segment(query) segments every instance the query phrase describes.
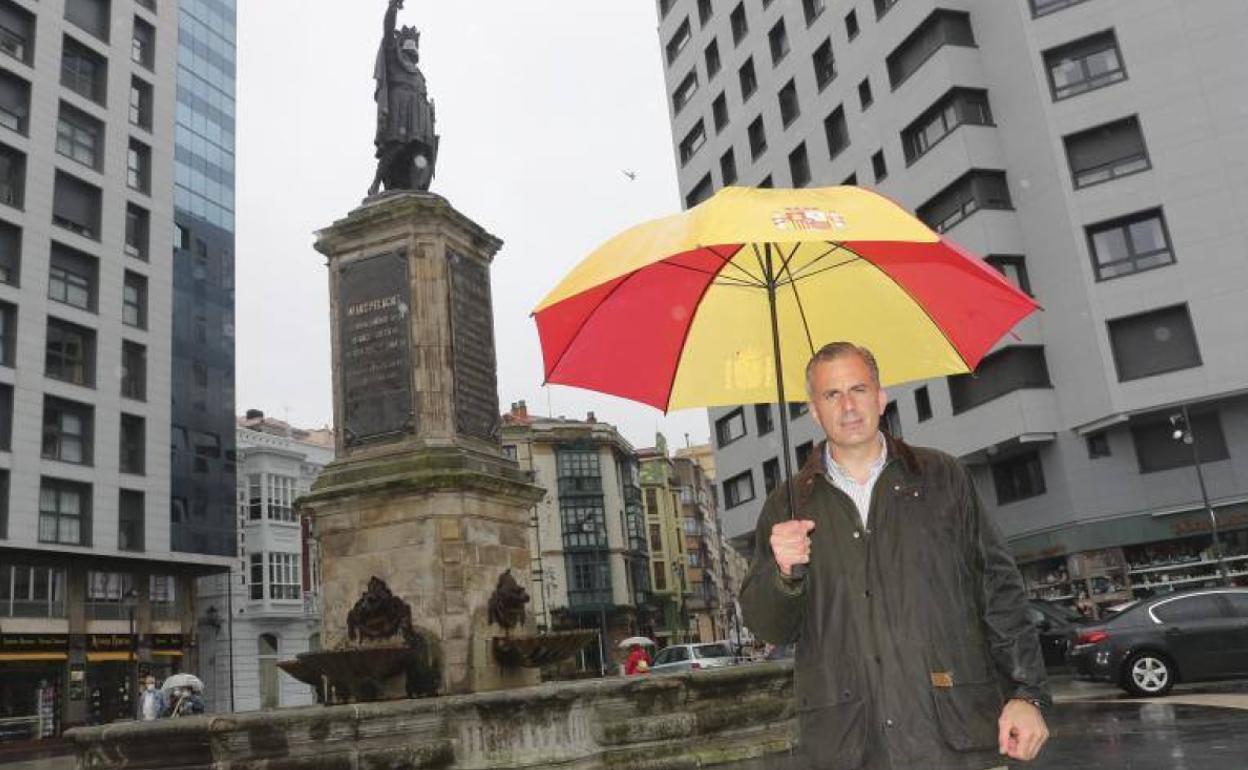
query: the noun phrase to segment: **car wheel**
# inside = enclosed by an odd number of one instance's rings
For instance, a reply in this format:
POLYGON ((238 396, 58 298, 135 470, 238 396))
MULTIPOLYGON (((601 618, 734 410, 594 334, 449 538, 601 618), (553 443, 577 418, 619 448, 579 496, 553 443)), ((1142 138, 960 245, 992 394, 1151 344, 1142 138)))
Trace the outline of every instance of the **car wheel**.
POLYGON ((1136 696, 1158 696, 1166 694, 1174 685, 1175 675, 1174 667, 1166 657, 1157 653, 1144 651, 1133 654, 1126 662, 1123 680, 1123 687, 1129 693, 1136 696))

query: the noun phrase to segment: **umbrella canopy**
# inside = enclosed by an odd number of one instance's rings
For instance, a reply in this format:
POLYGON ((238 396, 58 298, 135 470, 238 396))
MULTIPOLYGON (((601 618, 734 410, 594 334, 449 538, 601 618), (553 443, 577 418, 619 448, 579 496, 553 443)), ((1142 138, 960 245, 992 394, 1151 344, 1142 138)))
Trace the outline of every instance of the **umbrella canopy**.
POLYGON ((804 367, 810 355, 828 341, 847 340, 870 348, 879 362, 883 384, 970 372, 1001 337, 1038 306, 991 267, 931 230, 889 199, 858 187, 785 190, 728 187, 692 210, 630 228, 594 251, 556 286, 534 311, 542 346, 546 380, 625 397, 665 410, 774 401, 806 401, 804 367))
POLYGON ((656 646, 656 643, 652 640, 643 636, 634 636, 622 640, 618 645, 619 648, 626 649, 634 645, 647 646, 656 646))
POLYGON ((161 689, 167 691, 179 688, 188 688, 195 692, 202 692, 203 688, 203 682, 197 677, 188 673, 180 673, 172 675, 166 679, 162 685, 161 689))

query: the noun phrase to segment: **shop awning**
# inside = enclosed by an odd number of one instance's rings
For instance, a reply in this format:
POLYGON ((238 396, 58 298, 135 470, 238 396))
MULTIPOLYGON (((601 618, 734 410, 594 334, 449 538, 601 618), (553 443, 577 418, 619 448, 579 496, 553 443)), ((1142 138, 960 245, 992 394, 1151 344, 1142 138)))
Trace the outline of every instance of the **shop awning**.
POLYGON ((48 652, 8 652, 0 653, 0 662, 15 661, 62 661, 67 660, 69 654, 62 652, 46 651, 48 652))
POLYGON ((180 650, 152 650, 150 654, 154 657, 182 657, 184 653, 180 650))
POLYGON ((135 659, 129 651, 96 651, 96 652, 87 652, 86 659, 89 662, 129 661, 135 659))

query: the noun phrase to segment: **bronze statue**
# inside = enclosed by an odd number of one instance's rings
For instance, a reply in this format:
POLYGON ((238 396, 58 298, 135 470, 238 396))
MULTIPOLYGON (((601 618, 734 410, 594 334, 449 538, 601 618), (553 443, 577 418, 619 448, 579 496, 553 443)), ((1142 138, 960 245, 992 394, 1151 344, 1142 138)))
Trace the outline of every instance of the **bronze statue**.
POLYGON ((374 180, 369 190, 369 196, 376 195, 384 184, 385 190, 412 190, 427 191, 433 178, 439 139, 435 132, 435 107, 428 98, 425 80, 419 68, 419 33, 415 27, 404 27, 396 31, 397 12, 403 7, 404 0, 390 0, 384 19, 384 32, 375 67, 377 113, 376 154, 378 165, 374 180))
POLYGON ((524 622, 525 606, 530 600, 528 593, 515 579, 509 568, 500 575, 494 592, 488 602, 489 619, 507 632, 524 622))
POLYGON ((387 639, 402 634, 405 641, 410 641, 415 635, 412 623, 411 609, 407 602, 394 595, 382 579, 373 575, 361 597, 348 613, 347 619, 349 640, 358 641, 387 639))

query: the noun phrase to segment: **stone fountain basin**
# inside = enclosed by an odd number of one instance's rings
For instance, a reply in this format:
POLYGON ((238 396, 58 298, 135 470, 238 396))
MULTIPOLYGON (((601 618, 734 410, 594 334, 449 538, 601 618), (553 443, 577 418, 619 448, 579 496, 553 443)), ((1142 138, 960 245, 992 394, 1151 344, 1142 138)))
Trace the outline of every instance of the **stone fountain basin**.
POLYGON ((495 659, 503 666, 523 667, 532 668, 546 666, 571 657, 597 637, 597 631, 579 629, 533 635, 525 635, 498 637, 492 638, 492 648, 495 659))
POLYGON ((425 651, 403 645, 395 645, 319 651, 300 653, 295 660, 277 662, 280 668, 301 682, 320 688, 327 682, 339 694, 365 701, 403 697, 405 682, 414 671, 420 680, 430 680, 422 694, 432 694, 436 689, 437 673, 428 670, 429 664, 425 651))

